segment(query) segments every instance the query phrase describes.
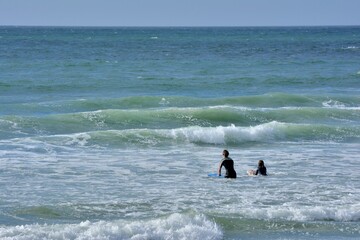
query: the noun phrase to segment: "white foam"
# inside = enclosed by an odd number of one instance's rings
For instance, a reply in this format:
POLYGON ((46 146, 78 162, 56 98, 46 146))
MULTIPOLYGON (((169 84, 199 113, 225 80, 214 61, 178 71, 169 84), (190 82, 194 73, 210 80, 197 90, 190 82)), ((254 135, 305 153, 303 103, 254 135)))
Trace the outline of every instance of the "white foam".
POLYGON ((0 238, 9 240, 14 239, 20 240, 35 239, 89 239, 87 240, 95 239, 99 240, 104 239, 135 239, 133 240, 147 239, 222 239, 222 233, 218 226, 214 222, 210 221, 203 215, 195 215, 193 216, 175 213, 166 218, 155 219, 146 221, 124 221, 126 220, 92 222, 86 221, 79 224, 66 224, 44 225, 37 225, 39 224, 5 227, 0 227, 0 238))
POLYGON ((193 127, 174 129, 171 130, 171 134, 173 138, 184 138, 191 142, 199 142, 215 144, 224 144, 227 142, 234 142, 257 141, 262 141, 270 139, 274 137, 275 135, 280 133, 279 127, 285 125, 275 121, 272 122, 255 126, 245 127, 236 127, 235 125, 204 128, 205 127, 193 127))
POLYGON ((345 108, 345 105, 342 103, 338 101, 330 100, 328 101, 326 101, 322 103, 323 106, 327 108, 345 108))
POLYGON ((255 110, 255 108, 246 107, 242 106, 238 106, 226 105, 217 105, 215 106, 210 106, 207 108, 212 109, 234 109, 244 111, 251 110, 255 110))
POLYGON ((91 136, 89 134, 85 133, 80 133, 78 134, 68 135, 64 135, 62 136, 67 136, 68 138, 64 144, 67 146, 77 145, 81 146, 85 146, 91 138, 91 136))
POLYGON ((101 113, 104 112, 101 110, 97 110, 99 111, 87 112, 82 113, 83 117, 88 120, 95 123, 99 128, 104 127, 106 126, 105 121, 101 113))
POLYGON ((13 122, 8 120, 0 119, 0 124, 3 125, 3 124, 6 125, 4 124, 9 125, 15 125, 17 124, 13 122))
POLYGON ((251 211, 244 211, 244 215, 250 218, 272 220, 279 220, 279 219, 291 221, 322 221, 326 220, 339 221, 359 221, 360 217, 359 209, 360 205, 353 205, 349 208, 350 207, 346 207, 316 206, 288 206, 285 205, 281 206, 275 206, 264 209, 260 208, 254 209, 251 211))
POLYGON ((335 100, 328 100, 330 101, 326 101, 322 103, 323 107, 328 108, 344 109, 349 110, 360 110, 360 107, 347 107, 345 104, 335 100))
POLYGON ((355 46, 346 46, 348 47, 343 47, 343 49, 359 49, 359 47, 355 46))
POLYGON ((159 105, 168 105, 170 102, 165 99, 167 98, 162 98, 160 102, 159 101, 159 105))

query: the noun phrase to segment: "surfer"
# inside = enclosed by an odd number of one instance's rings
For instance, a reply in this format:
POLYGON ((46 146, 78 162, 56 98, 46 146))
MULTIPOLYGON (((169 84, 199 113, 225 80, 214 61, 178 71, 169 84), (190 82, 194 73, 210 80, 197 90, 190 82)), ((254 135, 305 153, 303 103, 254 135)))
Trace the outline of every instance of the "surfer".
POLYGON ((255 175, 258 175, 260 173, 262 175, 266 176, 267 174, 267 170, 264 164, 264 161, 263 160, 259 160, 258 163, 258 167, 255 173, 255 175))
POLYGON ((223 150, 223 154, 222 152, 223 158, 221 162, 220 162, 218 171, 218 175, 221 176, 221 168, 224 166, 226 170, 225 178, 236 178, 236 172, 234 169, 234 161, 229 157, 229 153, 227 150, 223 150))
POLYGON ((259 160, 258 163, 258 167, 256 171, 254 170, 248 170, 248 175, 256 175, 260 174, 264 176, 267 176, 267 170, 264 164, 264 161, 263 160, 259 160))

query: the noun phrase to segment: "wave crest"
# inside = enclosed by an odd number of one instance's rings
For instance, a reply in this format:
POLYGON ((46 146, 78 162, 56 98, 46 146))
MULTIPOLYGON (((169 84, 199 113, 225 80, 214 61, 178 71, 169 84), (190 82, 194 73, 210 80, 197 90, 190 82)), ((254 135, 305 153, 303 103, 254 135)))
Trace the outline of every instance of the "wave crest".
POLYGON ((25 145, 33 141, 60 146, 104 146, 109 147, 138 146, 163 146, 182 143, 226 145, 256 143, 287 142, 349 142, 358 141, 360 137, 360 127, 344 127, 323 125, 303 124, 292 124, 273 121, 268 123, 247 127, 240 127, 233 125, 226 126, 208 127, 193 126, 181 128, 167 129, 138 129, 116 130, 98 131, 88 132, 66 135, 58 135, 30 138, 26 138, 20 141, 25 141, 25 145))
POLYGON ((15 239, 19 240, 36 239, 94 239, 98 240, 107 239, 191 239, 222 239, 222 233, 217 224, 209 220, 204 215, 197 215, 193 216, 175 213, 165 218, 160 218, 151 220, 135 221, 124 221, 126 220, 92 222, 88 221, 82 222, 78 224, 32 225, 28 225, 8 227, 0 227, 0 238, 5 239, 15 239))

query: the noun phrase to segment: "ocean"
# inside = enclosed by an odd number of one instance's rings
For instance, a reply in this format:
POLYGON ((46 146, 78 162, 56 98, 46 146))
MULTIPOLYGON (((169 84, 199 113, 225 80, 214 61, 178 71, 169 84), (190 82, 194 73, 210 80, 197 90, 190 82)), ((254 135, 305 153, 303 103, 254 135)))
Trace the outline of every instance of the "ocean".
POLYGON ((0 239, 139 239, 360 239, 360 27, 158 27, 19 27, 1 26, 0 31, 0 239), (232 179, 207 177, 217 171, 223 149, 227 149, 234 160, 238 178, 232 179), (264 160, 269 176, 247 176, 247 170, 256 168, 259 159, 264 160))

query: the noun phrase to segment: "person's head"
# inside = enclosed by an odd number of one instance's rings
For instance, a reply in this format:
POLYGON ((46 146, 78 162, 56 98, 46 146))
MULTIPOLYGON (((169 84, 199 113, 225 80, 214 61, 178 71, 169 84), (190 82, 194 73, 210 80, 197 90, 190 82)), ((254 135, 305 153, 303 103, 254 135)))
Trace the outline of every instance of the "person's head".
POLYGON ((229 155, 229 154, 228 150, 223 150, 223 155, 224 157, 228 157, 229 155))
POLYGON ((263 160, 259 160, 258 163, 259 168, 260 167, 264 167, 264 161, 263 160))

